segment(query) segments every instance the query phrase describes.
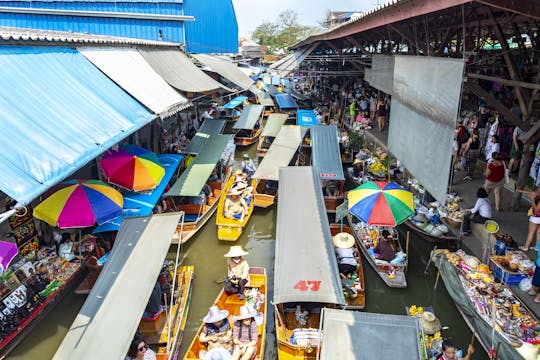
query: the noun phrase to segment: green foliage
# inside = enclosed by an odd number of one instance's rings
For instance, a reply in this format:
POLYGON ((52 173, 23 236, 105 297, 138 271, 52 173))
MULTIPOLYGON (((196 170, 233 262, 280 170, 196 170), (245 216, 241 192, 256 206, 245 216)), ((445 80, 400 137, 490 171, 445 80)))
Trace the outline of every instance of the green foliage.
POLYGON ((252 39, 256 41, 259 45, 267 45, 270 53, 274 53, 276 51, 281 49, 286 50, 291 46, 319 30, 318 28, 309 26, 301 25, 298 22, 298 15, 294 10, 285 10, 278 15, 278 22, 273 22, 265 21, 258 26, 252 34, 252 39))

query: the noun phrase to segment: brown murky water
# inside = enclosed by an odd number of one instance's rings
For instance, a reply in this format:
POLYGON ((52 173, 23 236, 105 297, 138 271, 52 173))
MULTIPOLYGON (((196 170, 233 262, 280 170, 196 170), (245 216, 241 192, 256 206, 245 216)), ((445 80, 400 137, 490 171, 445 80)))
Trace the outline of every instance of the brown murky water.
MULTIPOLYGON (((366 291, 366 311, 382 313, 405 314, 405 306, 414 304, 424 306, 432 305, 443 325, 450 327, 447 333, 458 346, 465 349, 471 337, 471 333, 461 317, 441 282, 435 292, 433 288, 436 272, 432 266, 427 276, 423 274, 429 257, 430 247, 419 239, 411 237, 409 257, 408 289, 391 289, 386 286, 368 264, 364 263, 366 291)), ((217 232, 214 216, 204 228, 181 249, 185 259, 184 264, 194 264, 196 273, 188 320, 183 342, 182 355, 192 339, 209 307, 215 299, 221 287, 215 282, 226 275, 224 255, 231 244, 217 240, 217 232)), ((34 360, 51 359, 76 315, 84 302, 85 297, 72 294, 65 297, 17 348, 9 355, 7 359, 34 360)), ((265 267, 269 278, 269 299, 272 299, 276 208, 256 209, 244 233, 235 245, 242 245, 250 253, 246 258, 251 265, 265 267)), ((275 346, 275 334, 272 309, 269 305, 266 346, 266 360, 272 360, 277 358, 275 346)), ((256 150, 255 144, 250 149, 237 149, 237 160, 245 152, 255 156, 256 150)), ((484 359, 488 358, 479 345, 475 344, 477 350, 473 359, 484 359)), ((167 258, 174 259, 176 248, 171 248, 167 258)))

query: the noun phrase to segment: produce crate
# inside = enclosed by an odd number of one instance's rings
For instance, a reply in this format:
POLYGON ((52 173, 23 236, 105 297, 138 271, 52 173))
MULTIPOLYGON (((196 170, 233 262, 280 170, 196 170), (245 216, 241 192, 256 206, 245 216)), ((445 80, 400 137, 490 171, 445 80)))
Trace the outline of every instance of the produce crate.
POLYGON ((462 223, 462 219, 458 219, 460 220, 459 222, 449 217, 446 217, 445 219, 446 221, 452 228, 460 230, 462 223))
POLYGON ((519 272, 514 272, 506 269, 496 262, 490 259, 490 267, 493 272, 494 277, 502 283, 510 286, 515 285, 517 286, 522 279, 527 277, 529 275, 519 272))

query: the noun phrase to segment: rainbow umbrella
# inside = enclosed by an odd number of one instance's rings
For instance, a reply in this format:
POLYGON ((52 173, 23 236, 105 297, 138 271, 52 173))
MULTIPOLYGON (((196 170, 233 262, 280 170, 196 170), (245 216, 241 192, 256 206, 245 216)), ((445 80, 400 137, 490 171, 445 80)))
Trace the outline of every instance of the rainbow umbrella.
POLYGON ((109 182, 119 186, 128 190, 137 191, 142 191, 154 189, 159 184, 165 173, 164 169, 161 165, 156 154, 145 149, 132 145, 126 145, 117 150, 108 151, 100 160, 100 164, 109 182))
POLYGON ((412 193, 404 189, 394 182, 376 182, 367 182, 348 192, 348 206, 349 212, 361 220, 371 225, 386 226, 397 226, 414 214, 414 202, 412 193))
POLYGON ((107 184, 97 180, 70 180, 59 184, 49 196, 34 208, 33 215, 37 218, 42 220, 53 226, 60 228, 76 228, 93 226, 96 223, 101 224, 122 214, 123 198, 119 192, 107 184))

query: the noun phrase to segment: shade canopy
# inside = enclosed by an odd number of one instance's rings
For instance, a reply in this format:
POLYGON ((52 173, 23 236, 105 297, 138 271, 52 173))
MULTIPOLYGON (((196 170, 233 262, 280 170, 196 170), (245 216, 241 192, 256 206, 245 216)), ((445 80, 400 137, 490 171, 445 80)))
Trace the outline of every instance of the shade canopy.
POLYGON ((301 62, 305 60, 306 57, 312 53, 319 44, 318 42, 310 45, 296 50, 291 54, 287 56, 278 62, 271 65, 270 68, 277 72, 277 73, 283 77, 287 76, 290 72, 299 66, 301 62))
POLYGON ((207 92, 221 89, 231 91, 227 87, 211 78, 199 68, 178 48, 172 49, 139 48, 138 50, 144 58, 161 77, 171 86, 179 90, 187 92, 207 92))
POLYGON ((250 104, 245 108, 240 117, 236 122, 233 127, 233 129, 240 129, 253 130, 262 113, 264 107, 259 104, 250 104))
POLYGON ((225 59, 210 55, 204 54, 194 54, 193 56, 200 62, 229 81, 238 86, 243 90, 248 90, 254 82, 251 78, 245 74, 233 63, 225 59))
POLYGON ((202 149, 176 182, 166 194, 168 196, 199 196, 204 185, 207 181, 225 149, 228 143, 232 139, 232 135, 209 135, 202 149))
POLYGON ((320 347, 320 360, 327 360, 339 359, 344 360, 368 360, 421 359, 419 332, 419 326, 416 318, 402 315, 380 314, 323 308, 322 318, 322 325, 323 335, 320 347))
POLYGON ((54 356, 55 360, 74 359, 121 359, 125 357, 146 306, 170 245, 171 240, 180 219, 180 213, 171 213, 144 217, 125 219, 116 238, 114 246, 101 274, 54 356))
POLYGON ((314 110, 299 109, 298 111, 297 109, 297 124, 300 126, 309 127, 318 125, 318 121, 315 114, 314 110))
POLYGON ((274 303, 307 302, 312 302, 338 304, 346 305, 330 232, 320 181, 311 167, 285 167, 280 169, 276 234, 274 293, 274 303))
POLYGON ((257 99, 260 104, 266 107, 271 107, 275 106, 274 102, 272 99, 270 94, 262 90, 258 90, 256 93, 257 99))
POLYGON ((206 140, 210 135, 215 134, 221 134, 226 124, 226 120, 206 119, 201 126, 198 131, 195 135, 190 141, 188 145, 183 151, 184 153, 189 154, 195 154, 199 153, 206 142, 206 140))
POLYGON ((278 106, 281 109, 295 109, 299 107, 291 95, 287 93, 279 93, 274 96, 278 106))
POLYGON ((139 101, 156 114, 163 118, 174 114, 190 106, 190 102, 165 82, 135 48, 111 48, 82 47, 77 49, 90 61, 121 87, 139 101))
POLYGON ((279 169, 282 167, 288 166, 301 143, 307 131, 306 129, 298 126, 288 125, 284 125, 280 130, 263 159, 259 165, 253 177, 259 179, 272 180, 279 181, 279 169))
POLYGON ((98 233, 108 231, 117 231, 120 227, 124 217, 147 216, 151 214, 159 199, 181 163, 184 156, 177 154, 159 154, 158 159, 165 171, 165 174, 156 188, 151 191, 141 193, 130 191, 123 194, 124 200, 122 215, 106 222, 96 227, 92 233, 98 233))
POLYGON ((247 96, 237 96, 227 103, 220 108, 227 109, 233 109, 240 105, 246 100, 247 100, 247 96))
POLYGON ((0 149, 0 190, 21 203, 27 204, 51 187, 73 173, 107 149, 125 138, 155 118, 152 114, 115 84, 75 50, 61 47, 28 47, 2 46, 0 50, 0 77, 3 83, 10 86, 0 86, 1 129, 3 136, 0 149))
POLYGON ((310 128, 311 139, 313 158, 313 166, 319 170, 320 179, 335 180, 345 180, 341 160, 341 156, 339 146, 338 131, 336 126, 315 126, 310 128))
POLYGON ((268 116, 265 126, 260 136, 265 136, 276 137, 279 131, 288 118, 288 114, 273 113, 268 116))

